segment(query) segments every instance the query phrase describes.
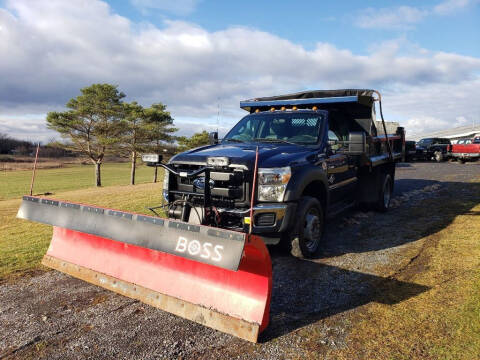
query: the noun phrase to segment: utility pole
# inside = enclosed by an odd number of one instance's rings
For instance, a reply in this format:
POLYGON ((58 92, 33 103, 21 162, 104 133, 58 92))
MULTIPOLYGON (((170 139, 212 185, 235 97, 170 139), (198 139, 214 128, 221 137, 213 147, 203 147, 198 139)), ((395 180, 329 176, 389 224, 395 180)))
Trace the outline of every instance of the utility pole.
POLYGON ((220 118, 220 99, 218 96, 217 101, 217 127, 216 131, 218 135, 219 124, 220 118))
POLYGON ((32 174, 32 176, 30 188, 30 197, 31 195, 32 197, 35 178, 36 169, 37 165, 39 150, 40 143, 38 141, 37 145, 35 157, 32 174))

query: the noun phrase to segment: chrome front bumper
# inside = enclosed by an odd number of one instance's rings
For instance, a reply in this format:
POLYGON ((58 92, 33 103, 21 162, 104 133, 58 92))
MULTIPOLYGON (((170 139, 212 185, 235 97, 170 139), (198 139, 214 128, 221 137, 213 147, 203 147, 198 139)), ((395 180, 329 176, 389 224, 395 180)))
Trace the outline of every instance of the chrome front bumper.
POLYGON ((480 153, 450 153, 452 157, 463 158, 480 158, 480 153))

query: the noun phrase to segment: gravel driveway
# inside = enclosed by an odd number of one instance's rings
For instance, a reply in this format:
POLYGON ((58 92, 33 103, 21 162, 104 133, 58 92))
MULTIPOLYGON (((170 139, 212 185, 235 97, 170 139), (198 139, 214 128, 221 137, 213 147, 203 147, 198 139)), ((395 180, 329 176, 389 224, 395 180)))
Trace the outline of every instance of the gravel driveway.
POLYGON ((428 200, 440 203, 445 197, 468 198, 471 179, 480 179, 480 163, 463 164, 449 163, 398 164, 393 207, 387 214, 350 210, 329 222, 323 253, 314 261, 302 261, 283 254, 276 248, 271 249, 273 264, 274 281, 270 327, 261 335, 259 344, 253 344, 207 328, 54 271, 45 272, 0 286, 0 359, 13 358, 81 359, 88 358, 142 359, 167 358, 197 359, 208 358, 260 358, 264 359, 301 358, 311 333, 326 350, 344 347, 356 311, 366 304, 377 301, 395 303, 429 290, 425 286, 396 280, 395 275, 403 270, 420 250, 419 240, 443 214, 437 211, 431 216, 420 219, 412 217, 412 210, 428 200))

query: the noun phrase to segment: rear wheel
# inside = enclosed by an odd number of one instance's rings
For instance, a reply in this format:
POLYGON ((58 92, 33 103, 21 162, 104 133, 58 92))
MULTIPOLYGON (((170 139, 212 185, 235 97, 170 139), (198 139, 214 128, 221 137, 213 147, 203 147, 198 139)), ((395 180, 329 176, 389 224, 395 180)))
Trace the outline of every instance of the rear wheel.
POLYGON ((305 196, 301 198, 297 211, 297 222, 290 237, 291 245, 291 254, 300 258, 310 258, 316 255, 321 245, 324 231, 324 214, 321 203, 314 197, 305 196))
POLYGON ((377 203, 376 204, 376 210, 382 212, 386 212, 389 208, 392 195, 393 187, 393 182, 392 177, 388 174, 384 174, 382 177, 381 186, 379 190, 379 194, 377 203))
POLYGON ((443 153, 439 151, 436 151, 434 155, 436 163, 437 162, 442 162, 444 158, 443 153))

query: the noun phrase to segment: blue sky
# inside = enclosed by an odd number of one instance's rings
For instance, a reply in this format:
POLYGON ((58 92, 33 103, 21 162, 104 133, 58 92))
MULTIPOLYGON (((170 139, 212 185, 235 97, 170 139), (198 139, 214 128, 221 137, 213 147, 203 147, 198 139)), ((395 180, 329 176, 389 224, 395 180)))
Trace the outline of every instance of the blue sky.
POLYGON ((270 1, 185 1, 192 6, 186 6, 190 11, 181 12, 167 5, 156 8, 147 6, 152 3, 159 4, 163 1, 140 1, 118 0, 109 2, 113 9, 120 14, 137 22, 148 21, 162 28, 164 19, 188 21, 196 24, 212 32, 235 26, 249 27, 272 33, 311 49, 319 41, 331 42, 342 48, 347 48, 356 53, 365 54, 372 43, 397 37, 404 37, 424 48, 432 50, 438 50, 476 56, 480 56, 480 7, 473 4, 462 6, 460 1, 458 8, 447 13, 435 13, 433 9, 441 1, 328 1, 303 1, 294 3, 290 1, 278 1, 274 3, 270 1), (361 28, 355 25, 355 18, 369 8, 374 10, 389 9, 393 12, 398 5, 417 9, 428 13, 419 20, 399 27, 361 28))
POLYGON ((389 120, 401 122, 412 136, 452 127, 480 123, 480 0, 394 1, 280 1, 274 2, 245 0, 240 2, 199 0, 110 0, 0 0, 0 132, 17 137, 44 141, 59 136, 45 127, 45 116, 48 111, 63 110, 68 99, 77 96, 80 88, 100 81, 115 84, 128 95, 127 100, 135 100, 147 106, 156 102, 166 103, 183 135, 219 127, 223 133, 245 114, 237 106, 242 99, 313 89, 356 87, 379 89, 384 96, 384 112, 389 120))

